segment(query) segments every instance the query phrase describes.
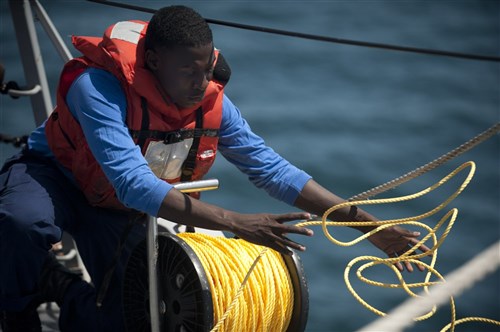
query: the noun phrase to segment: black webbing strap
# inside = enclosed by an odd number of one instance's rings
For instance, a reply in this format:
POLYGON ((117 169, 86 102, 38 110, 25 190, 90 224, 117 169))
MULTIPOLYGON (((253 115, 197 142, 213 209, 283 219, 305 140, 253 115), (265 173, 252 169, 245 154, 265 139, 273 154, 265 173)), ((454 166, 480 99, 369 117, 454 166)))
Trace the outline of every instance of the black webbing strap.
POLYGON ((142 121, 141 119, 141 130, 139 131, 137 144, 140 146, 141 150, 143 149, 147 138, 148 138, 147 133, 149 130, 149 114, 147 104, 147 100, 143 97, 141 97, 142 121))
POLYGON ((133 139, 137 139, 140 137, 144 137, 147 139, 151 139, 155 141, 163 141, 164 144, 171 144, 179 142, 187 139, 204 136, 209 137, 216 137, 220 134, 218 129, 201 128, 188 129, 182 128, 184 129, 180 129, 166 132, 167 131, 151 130, 130 130, 129 132, 133 139))
MULTIPOLYGON (((193 171, 195 167, 198 148, 199 148, 200 140, 201 136, 193 136, 193 141, 187 157, 182 166, 181 171, 181 182, 190 181, 192 177, 193 171)), ((196 111, 196 118, 195 129, 199 129, 203 128, 203 112, 201 106, 196 111)))

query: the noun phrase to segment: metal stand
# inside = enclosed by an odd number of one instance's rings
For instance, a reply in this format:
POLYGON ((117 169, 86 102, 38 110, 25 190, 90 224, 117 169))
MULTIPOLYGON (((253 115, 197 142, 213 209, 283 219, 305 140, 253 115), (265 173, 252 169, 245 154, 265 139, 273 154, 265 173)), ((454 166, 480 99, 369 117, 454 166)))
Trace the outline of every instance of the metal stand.
POLYGON ((160 332, 160 319, 159 296, 158 298, 159 291, 157 267, 158 253, 158 245, 157 238, 158 232, 157 217, 148 216, 147 235, 147 246, 149 291, 149 303, 151 327, 152 332, 160 332))

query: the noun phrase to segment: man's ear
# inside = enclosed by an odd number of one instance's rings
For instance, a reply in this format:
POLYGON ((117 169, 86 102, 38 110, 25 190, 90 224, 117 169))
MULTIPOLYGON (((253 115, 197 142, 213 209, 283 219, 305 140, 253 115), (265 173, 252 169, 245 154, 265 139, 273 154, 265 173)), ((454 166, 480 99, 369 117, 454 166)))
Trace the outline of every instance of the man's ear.
POLYGON ((145 63, 147 67, 148 68, 153 71, 154 71, 158 70, 159 64, 159 58, 156 52, 150 49, 149 49, 145 51, 145 63))

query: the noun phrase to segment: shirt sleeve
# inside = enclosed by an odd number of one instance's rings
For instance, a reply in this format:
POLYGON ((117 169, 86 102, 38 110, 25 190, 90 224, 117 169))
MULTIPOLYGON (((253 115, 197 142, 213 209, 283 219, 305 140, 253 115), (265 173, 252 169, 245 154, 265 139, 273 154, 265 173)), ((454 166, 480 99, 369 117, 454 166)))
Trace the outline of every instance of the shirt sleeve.
POLYGON ((273 197, 292 205, 311 176, 294 166, 265 144, 264 140, 253 132, 248 124, 234 104, 232 103, 228 97, 224 96, 223 105, 223 113, 219 141, 219 150, 223 156, 240 170, 248 176, 249 180, 258 188, 262 188, 273 197))
POLYGON ((81 126, 90 149, 108 179, 115 189, 118 199, 126 206, 156 216, 164 198, 173 186, 159 178, 151 171, 139 148, 132 140, 125 122, 127 106, 125 95, 118 80, 110 73, 100 69, 89 68, 75 80, 69 90, 66 99, 68 107, 81 126))

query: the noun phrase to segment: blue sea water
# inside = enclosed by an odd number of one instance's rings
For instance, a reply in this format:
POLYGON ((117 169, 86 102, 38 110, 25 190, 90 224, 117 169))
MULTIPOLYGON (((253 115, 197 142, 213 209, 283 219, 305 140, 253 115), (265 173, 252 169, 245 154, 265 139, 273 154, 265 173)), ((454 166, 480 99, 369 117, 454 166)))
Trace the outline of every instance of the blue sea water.
MULTIPOLYGON (((238 106, 255 131, 263 137, 269 145, 296 165, 310 173, 323 186, 346 198, 397 177, 442 155, 500 120, 500 63, 477 61, 357 47, 266 34, 212 25, 216 45, 229 61, 233 74, 226 92, 238 106)), ((399 1, 365 0, 361 1, 189 1, 181 3, 195 7, 204 17, 349 39, 500 56, 500 1, 399 1)), ((383 195, 387 197, 413 193, 429 186, 466 161, 471 160, 477 163, 476 174, 470 185, 450 206, 459 209, 458 220, 439 251, 437 269, 445 276, 499 239, 500 167, 500 143, 497 135, 468 152, 425 175, 383 195)), ((327 241, 319 227, 314 237, 306 239, 295 237, 309 248, 301 256, 309 286, 310 309, 307 331, 355 331, 378 317, 360 305, 349 293, 343 279, 344 269, 350 260, 360 255, 382 255, 366 241, 351 247, 339 247, 327 241)), ((43 5, 68 45, 70 35, 100 35, 107 26, 116 21, 130 19, 148 19, 151 15, 82 1, 41 0, 43 5)), ((206 201, 242 212, 285 212, 295 210, 267 196, 253 186, 235 168, 220 157, 210 175, 221 180, 221 189, 202 195, 206 201)), ((456 298, 457 318, 476 315, 500 320, 500 272, 495 272, 456 298)), ((0 61, 6 68, 6 80, 25 81, 7 1, 0 2, 0 61)), ((19 136, 30 132, 35 126, 29 100, 15 100, 0 96, 0 133, 19 136)), ((459 180, 418 201, 366 208, 380 218, 397 218, 418 215, 435 207, 456 189, 459 180)), ((356 290, 378 309, 388 312, 408 297, 402 292, 368 286, 353 280, 356 290)), ((50 86, 54 92, 62 62, 39 26, 39 35, 50 86)), ((450 321, 450 305, 444 305, 433 318, 415 324, 409 331, 438 331, 450 321)), ((498 331, 498 327, 473 323, 458 327, 457 331, 498 331)), ((155 8, 174 3, 164 1, 128 1, 134 4, 155 8)), ((333 229, 332 233, 346 241, 358 234, 349 229, 333 229)), ((12 146, 0 144, 0 162, 17 151, 12 146)), ((391 280, 390 273, 381 269, 370 274, 373 278, 391 280)), ((444 213, 424 220, 432 228, 444 213)), ((423 274, 415 271, 408 280, 423 280, 423 274)))

